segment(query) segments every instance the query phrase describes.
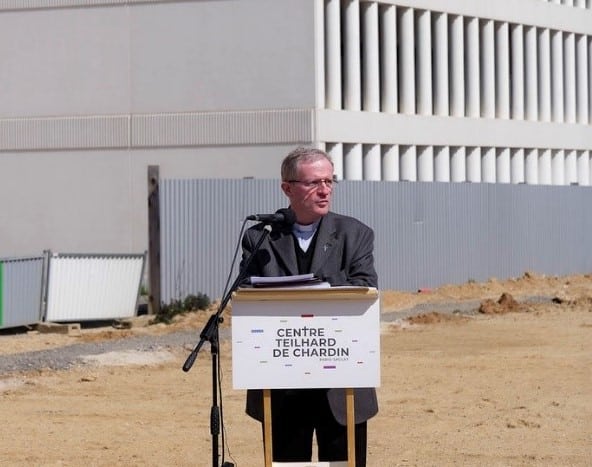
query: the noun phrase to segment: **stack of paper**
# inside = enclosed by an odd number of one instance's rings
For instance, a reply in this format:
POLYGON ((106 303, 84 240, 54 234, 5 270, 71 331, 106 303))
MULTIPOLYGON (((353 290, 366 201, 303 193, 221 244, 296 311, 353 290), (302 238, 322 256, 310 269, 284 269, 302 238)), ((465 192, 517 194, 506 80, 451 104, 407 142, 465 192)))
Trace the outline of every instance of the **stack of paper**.
POLYGON ((331 287, 329 283, 322 280, 310 273, 309 274, 305 274, 285 276, 273 276, 269 277, 253 276, 250 277, 250 283, 255 287, 261 288, 265 287, 270 288, 270 287, 277 288, 292 288, 296 287, 311 288, 327 288, 331 287))

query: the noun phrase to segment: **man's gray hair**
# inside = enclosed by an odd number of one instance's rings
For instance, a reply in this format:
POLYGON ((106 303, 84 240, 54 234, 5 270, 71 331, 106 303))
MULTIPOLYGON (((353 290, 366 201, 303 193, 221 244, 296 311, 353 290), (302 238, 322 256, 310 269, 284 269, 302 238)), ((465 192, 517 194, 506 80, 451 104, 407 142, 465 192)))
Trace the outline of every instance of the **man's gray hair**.
POLYGON ((298 175, 298 168, 300 163, 308 163, 315 162, 322 159, 327 159, 333 166, 333 163, 329 155, 322 150, 310 147, 298 147, 289 153, 284 159, 281 166, 281 175, 282 181, 286 181, 295 180, 298 175))

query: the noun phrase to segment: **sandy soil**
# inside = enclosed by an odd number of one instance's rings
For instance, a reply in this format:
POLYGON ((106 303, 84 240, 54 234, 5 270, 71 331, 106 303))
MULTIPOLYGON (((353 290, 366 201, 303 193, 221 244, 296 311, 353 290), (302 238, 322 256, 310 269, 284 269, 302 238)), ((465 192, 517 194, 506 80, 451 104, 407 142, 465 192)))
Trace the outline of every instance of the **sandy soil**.
MULTIPOLYGON (((385 321, 382 328, 382 384, 378 391, 381 411, 369 424, 369 466, 592 466, 592 275, 551 278, 528 274, 515 280, 449 286, 416 293, 382 292, 383 314, 425 303, 436 304, 479 299, 482 313, 469 317, 457 314, 430 313, 408 320, 385 321), (554 302, 529 303, 527 296, 555 297, 554 302)), ((85 366, 69 370, 0 375, 0 464, 11 466, 212 466, 209 421, 211 403, 211 366, 209 350, 206 346, 188 374, 180 370, 191 348, 159 349, 149 355, 130 352, 92 357, 85 366)), ((226 459, 241 467, 263 466, 259 424, 244 415, 244 392, 231 389, 230 345, 226 340, 221 347, 221 360, 226 459)), ((79 337, 31 333, 14 336, 0 336, 0 354, 56 347, 83 341, 120 338, 140 333, 157 334, 179 329, 196 329, 196 337, 209 313, 190 313, 169 326, 136 327, 130 330, 84 329, 79 337)))

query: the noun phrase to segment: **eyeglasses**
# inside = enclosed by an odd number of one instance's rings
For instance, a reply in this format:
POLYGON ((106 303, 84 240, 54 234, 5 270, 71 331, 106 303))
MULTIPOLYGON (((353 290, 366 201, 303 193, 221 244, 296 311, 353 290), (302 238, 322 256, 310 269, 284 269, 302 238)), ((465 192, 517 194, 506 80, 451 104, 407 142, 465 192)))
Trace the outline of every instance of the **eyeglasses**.
POLYGON ((307 189, 318 189, 324 184, 327 188, 331 190, 339 182, 335 179, 319 179, 317 180, 308 181, 294 180, 288 180, 288 183, 299 183, 307 189))

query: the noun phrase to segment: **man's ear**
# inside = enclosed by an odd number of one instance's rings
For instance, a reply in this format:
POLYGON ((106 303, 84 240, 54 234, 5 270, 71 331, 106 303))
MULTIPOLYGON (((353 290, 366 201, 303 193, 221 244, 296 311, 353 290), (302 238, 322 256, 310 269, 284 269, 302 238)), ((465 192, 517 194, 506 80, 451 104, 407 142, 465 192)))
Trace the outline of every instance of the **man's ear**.
POLYGON ((292 186, 293 185, 288 182, 282 182, 281 184, 281 188, 284 193, 287 197, 289 197, 291 196, 292 186))

